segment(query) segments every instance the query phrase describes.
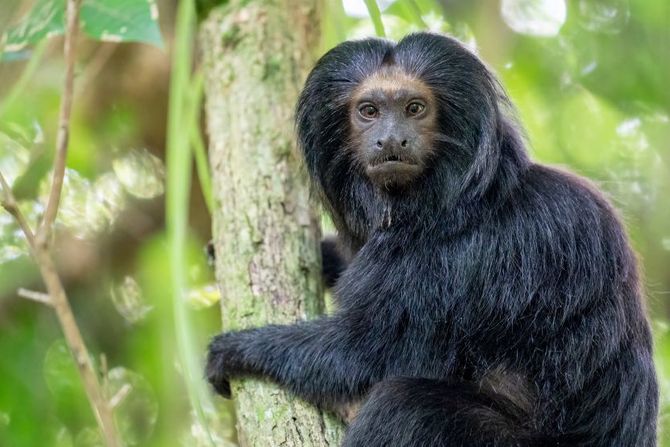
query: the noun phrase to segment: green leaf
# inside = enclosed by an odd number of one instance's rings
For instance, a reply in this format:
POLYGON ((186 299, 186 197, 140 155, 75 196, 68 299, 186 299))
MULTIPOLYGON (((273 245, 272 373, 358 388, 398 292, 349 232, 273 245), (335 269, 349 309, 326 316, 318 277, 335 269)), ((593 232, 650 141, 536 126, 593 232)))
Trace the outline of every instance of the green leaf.
POLYGON ((0 102, 0 119, 10 107, 19 100, 25 91, 31 79, 42 61, 42 57, 46 48, 45 40, 42 44, 36 45, 33 51, 23 51, 8 53, 0 55, 0 61, 5 61, 12 60, 11 56, 16 56, 27 52, 29 62, 22 71, 20 77, 12 86, 10 90, 6 93, 0 102))
POLYGON ((177 343, 177 356, 181 364, 187 392, 197 420, 205 431, 205 438, 212 447, 216 446, 204 409, 213 405, 203 384, 196 348, 193 339, 193 327, 186 309, 183 294, 188 288, 186 257, 188 226, 188 214, 190 194, 193 154, 189 147, 189 139, 192 134, 188 129, 184 130, 184 126, 195 125, 195 120, 190 121, 187 116, 190 90, 193 86, 191 74, 192 60, 191 44, 195 30, 195 6, 192 0, 182 0, 179 4, 176 23, 169 99, 166 159, 167 168, 166 203, 166 226, 169 248, 173 313, 177 343))
MULTIPOLYGON (((82 31, 90 37, 100 41, 123 42, 143 42, 164 48, 158 23, 158 11, 155 0, 84 0, 81 7, 80 20, 82 31)), ((15 26, 10 28, 3 37, 6 52, 16 52, 28 46, 33 45, 45 38, 64 34, 65 28, 65 0, 37 0, 36 4, 24 19, 15 26)))
POLYGON ((44 38, 63 34, 64 30, 64 15, 65 1, 41 0, 37 0, 36 4, 24 19, 15 26, 8 29, 3 37, 5 44, 4 51, 9 52, 15 52, 21 50, 27 46, 35 44, 44 38))
POLYGON ((162 48, 163 44, 159 27, 157 22, 158 18, 158 9, 154 0, 84 0, 81 11, 81 22, 83 31, 88 35, 96 40, 116 42, 142 42, 155 45, 162 48))
POLYGON ((382 21, 381 14, 379 7, 376 0, 364 0, 375 29, 375 33, 380 37, 386 37, 384 26, 382 21))
POLYGON ((423 19, 421 9, 415 0, 400 0, 392 4, 389 8, 385 10, 385 14, 397 16, 417 26, 421 29, 427 29, 428 27, 423 19))
POLYGON ((204 78, 201 71, 193 75, 190 88, 190 95, 186 98, 188 105, 186 112, 187 121, 190 125, 189 133, 190 135, 190 145, 195 159, 197 176, 199 180, 202 193, 210 215, 212 214, 214 207, 211 176, 209 169, 207 151, 200 129, 200 112, 202 105, 202 99, 204 92, 203 86, 204 78))

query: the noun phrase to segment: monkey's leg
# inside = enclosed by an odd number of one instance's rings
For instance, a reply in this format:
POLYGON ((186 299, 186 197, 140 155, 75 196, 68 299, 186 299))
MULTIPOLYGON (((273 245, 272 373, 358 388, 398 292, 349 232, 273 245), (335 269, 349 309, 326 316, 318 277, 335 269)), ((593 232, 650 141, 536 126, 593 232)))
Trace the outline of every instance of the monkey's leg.
POLYGON ((368 399, 347 431, 343 447, 485 447, 544 447, 550 445, 537 437, 524 425, 529 423, 529 416, 508 399, 493 393, 482 393, 480 387, 474 384, 458 383, 449 384, 438 380, 415 378, 391 378, 381 382, 373 388, 368 399))

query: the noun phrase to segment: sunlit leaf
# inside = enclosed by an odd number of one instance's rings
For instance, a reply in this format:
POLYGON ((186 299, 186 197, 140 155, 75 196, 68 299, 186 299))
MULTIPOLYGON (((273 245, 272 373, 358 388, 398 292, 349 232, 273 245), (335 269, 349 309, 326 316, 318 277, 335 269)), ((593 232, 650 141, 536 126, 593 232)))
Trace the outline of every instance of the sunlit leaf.
MULTIPOLYGON (((163 43, 158 23, 158 10, 155 0, 84 0, 81 7, 80 16, 81 30, 90 37, 97 40, 115 42, 142 42, 162 47, 163 43)), ((8 29, 4 35, 6 52, 14 53, 28 46, 35 44, 44 38, 63 34, 65 30, 65 15, 66 1, 38 0, 30 11, 17 25, 8 29)))
POLYGON ((186 300, 190 307, 198 310, 209 307, 219 302, 220 298, 220 293, 215 284, 207 284, 202 286, 189 289, 186 296, 186 300))
POLYGON ((30 147, 30 157, 28 165, 16 179, 13 186, 14 194, 18 200, 35 200, 39 191, 39 186, 41 182, 49 172, 51 168, 52 156, 51 152, 47 150, 44 145, 44 135, 41 127, 36 121, 31 129, 21 128, 17 129, 17 132, 21 132, 26 147, 30 147))
MULTIPOLYGON (((81 238, 85 238, 92 235, 96 230, 94 221, 89 218, 88 209, 89 195, 92 189, 90 181, 82 176, 75 170, 67 168, 65 172, 59 209, 56 222, 74 233, 81 238)), ((42 202, 44 202, 48 196, 51 186, 51 174, 42 182, 41 191, 42 202)))
POLYGON ((162 47, 163 45, 160 30, 158 26, 158 10, 155 0, 84 0, 81 11, 81 21, 83 31, 92 38, 103 41, 118 42, 127 42, 134 41, 147 43, 162 47))
POLYGON ((0 172, 11 187, 16 179, 24 173, 28 165, 30 158, 30 153, 27 148, 0 131, 0 172))
POLYGON ((164 185, 165 169, 161 160, 147 151, 146 149, 129 151, 113 161, 113 168, 119 180, 128 193, 138 198, 147 199, 156 197, 164 193, 164 185))
POLYGON ((146 304, 144 300, 144 296, 140 287, 133 277, 127 275, 121 283, 112 287, 111 292, 112 302, 119 313, 130 323, 136 323, 144 319, 151 310, 152 306, 146 304))
POLYGON ((87 206, 89 213, 89 219, 92 220, 92 225, 99 231, 109 229, 115 222, 118 216, 126 205, 127 199, 124 189, 119 180, 113 172, 109 172, 104 174, 95 181, 92 188, 91 193, 87 199, 87 206))
MULTIPOLYGON (((30 152, 24 146, 0 131, 0 172, 13 190, 17 181, 27 171, 30 161, 30 152)), ((11 215, 0 207, 0 265, 16 259, 29 253, 29 248, 25 236, 11 215)), ((30 224, 34 222, 39 211, 32 202, 19 201, 19 206, 26 216, 30 224)), ((0 189, 0 195, 4 192, 0 189)))
POLYGON ((35 44, 44 38, 63 34, 64 30, 65 5, 66 1, 38 0, 35 4, 26 17, 19 23, 15 26, 7 30, 5 34, 5 51, 10 52, 15 52, 21 50, 27 46, 35 44))
MULTIPOLYGON (((30 248, 23 232, 19 227, 12 215, 0 209, 0 265, 23 256, 28 256, 30 252, 30 248)), ((41 205, 33 202, 19 203, 20 208, 31 224, 36 220, 37 209, 41 209, 41 205)))
MULTIPOLYGON (((81 239, 90 239, 110 229, 125 206, 127 197, 126 193, 117 176, 110 172, 104 174, 92 182, 73 169, 67 168, 65 172, 58 215, 55 222, 66 229, 74 236, 81 239)), ((51 185, 51 174, 42 180, 39 190, 40 201, 44 203, 49 193, 51 185)))

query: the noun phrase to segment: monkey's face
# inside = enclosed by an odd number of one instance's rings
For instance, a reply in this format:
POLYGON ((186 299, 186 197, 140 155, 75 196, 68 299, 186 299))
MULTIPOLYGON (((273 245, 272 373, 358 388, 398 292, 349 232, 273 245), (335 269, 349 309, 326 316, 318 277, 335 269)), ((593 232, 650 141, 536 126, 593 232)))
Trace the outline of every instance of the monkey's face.
POLYGON ((436 122, 436 102, 431 91, 424 82, 408 75, 396 67, 388 67, 377 72, 365 79, 353 92, 349 110, 352 133, 351 138, 353 155, 364 169, 370 180, 376 185, 386 189, 406 186, 422 174, 433 150, 434 143, 433 138, 436 122))

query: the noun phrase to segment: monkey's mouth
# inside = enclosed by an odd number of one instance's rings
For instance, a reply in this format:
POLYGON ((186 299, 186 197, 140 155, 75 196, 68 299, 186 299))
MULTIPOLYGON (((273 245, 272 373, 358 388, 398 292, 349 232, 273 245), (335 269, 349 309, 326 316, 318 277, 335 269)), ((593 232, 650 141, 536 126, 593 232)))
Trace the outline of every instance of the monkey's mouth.
POLYGON ((382 165, 389 164, 396 164, 417 165, 417 161, 413 157, 408 154, 401 154, 393 152, 385 152, 387 153, 382 153, 369 160, 368 165, 368 169, 378 167, 382 165))
POLYGON ((401 186, 407 184, 421 173, 422 169, 418 162, 412 157, 390 153, 388 154, 383 154, 370 160, 366 168, 366 172, 368 176, 374 183, 386 186, 392 185, 401 186))

